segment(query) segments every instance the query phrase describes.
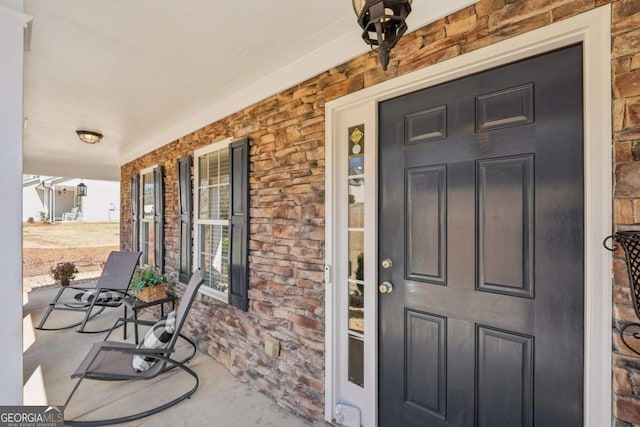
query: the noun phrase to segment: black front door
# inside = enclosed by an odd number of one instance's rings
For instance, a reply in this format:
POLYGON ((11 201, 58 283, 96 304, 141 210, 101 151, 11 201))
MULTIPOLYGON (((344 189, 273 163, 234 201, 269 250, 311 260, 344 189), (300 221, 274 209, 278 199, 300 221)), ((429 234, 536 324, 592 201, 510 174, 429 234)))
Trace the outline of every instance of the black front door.
POLYGON ((568 427, 583 425, 583 191, 582 46, 573 46, 380 103, 380 189, 379 258, 393 261, 379 264, 379 281, 392 283, 392 292, 380 294, 379 380, 379 426, 568 427))

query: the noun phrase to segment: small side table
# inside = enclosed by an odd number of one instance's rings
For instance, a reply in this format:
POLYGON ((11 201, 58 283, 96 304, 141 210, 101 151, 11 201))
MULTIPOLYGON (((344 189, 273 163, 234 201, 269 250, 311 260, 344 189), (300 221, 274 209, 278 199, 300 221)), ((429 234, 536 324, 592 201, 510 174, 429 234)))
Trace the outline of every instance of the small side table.
MULTIPOLYGON (((172 310, 175 310, 175 303, 176 297, 168 293, 166 298, 160 299, 154 301, 148 302, 143 301, 133 296, 128 296, 123 299, 124 304, 124 318, 128 320, 128 308, 131 308, 133 315, 133 319, 137 321, 138 315, 138 311, 153 306, 160 305, 161 315, 162 319, 164 316, 164 304, 170 302, 172 305, 172 310)), ((135 343, 137 345, 139 340, 138 329, 138 325, 136 324, 134 329, 135 343)), ((127 324, 125 321, 123 329, 123 339, 127 340, 127 324)))

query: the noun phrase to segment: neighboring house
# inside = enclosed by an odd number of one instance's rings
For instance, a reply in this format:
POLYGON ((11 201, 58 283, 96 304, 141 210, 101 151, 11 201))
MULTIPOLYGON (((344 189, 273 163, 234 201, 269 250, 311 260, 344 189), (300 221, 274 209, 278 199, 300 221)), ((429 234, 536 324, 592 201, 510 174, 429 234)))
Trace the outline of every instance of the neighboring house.
MULTIPOLYGON (((193 266, 202 268, 207 280, 188 327, 202 349, 281 405, 313 421, 335 420, 342 402, 359 408, 363 425, 475 425, 540 426, 604 426, 612 416, 611 395, 619 427, 640 424, 640 394, 629 385, 640 375, 639 360, 618 343, 617 327, 635 320, 628 291, 616 291, 613 342, 611 350, 611 257, 600 243, 611 231, 611 163, 617 166, 615 225, 637 224, 640 168, 633 162, 640 133, 640 2, 618 1, 594 11, 594 2, 508 2, 484 0, 405 36, 393 51, 388 73, 382 71, 374 54, 363 55, 168 144, 122 166, 122 247, 143 250, 145 262, 173 273, 184 283, 193 266), (278 358, 265 355, 264 342, 275 339, 281 345, 278 358), (351 138, 357 126, 365 139, 351 138)), ((622 260, 616 257, 615 289, 626 287, 622 260)))
POLYGON ((23 221, 33 220, 40 221, 44 218, 52 221, 119 222, 119 205, 120 191, 119 182, 58 177, 26 176, 23 180, 23 221), (81 182, 87 186, 87 196, 77 196, 77 187, 81 182))

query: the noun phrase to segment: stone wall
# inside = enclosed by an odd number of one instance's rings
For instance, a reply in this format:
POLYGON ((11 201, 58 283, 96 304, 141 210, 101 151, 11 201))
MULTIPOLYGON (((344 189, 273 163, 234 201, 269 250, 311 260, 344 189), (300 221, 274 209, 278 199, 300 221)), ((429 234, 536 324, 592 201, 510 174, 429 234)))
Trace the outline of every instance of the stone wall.
MULTIPOLYGON (((640 141, 640 0, 631 1, 614 2, 612 10, 612 25, 613 129, 615 178, 614 187, 615 224, 617 229, 634 224, 640 224, 640 141)), ((617 426, 640 425, 640 359, 632 353, 621 343, 618 335, 619 329, 629 322, 638 321, 632 308, 630 290, 623 254, 618 251, 614 259, 614 316, 613 375, 614 413, 617 419, 617 426)))
MULTIPOLYGON (((199 348, 223 363, 236 375, 272 397, 281 405, 311 420, 323 420, 324 388, 324 292, 322 271, 324 251, 324 102, 389 79, 535 29, 612 2, 613 143, 615 168, 615 221, 617 226, 640 224, 640 0, 483 0, 405 36, 393 51, 387 73, 382 71, 373 53, 363 55, 173 142, 122 167, 122 207, 121 236, 123 249, 130 248, 129 180, 132 174, 154 164, 165 165, 166 211, 166 264, 169 269, 177 268, 178 240, 176 160, 198 148, 227 137, 251 139, 250 162, 250 310, 245 313, 206 297, 198 298, 188 330, 199 338, 199 348), (261 351, 265 335, 281 340, 282 350, 280 358, 270 359, 261 351)), ((633 357, 619 342, 614 330, 614 410, 618 427, 640 424, 640 358, 633 357)), ((614 262, 614 328, 636 319, 630 304, 630 297, 622 259, 618 253, 614 262)))

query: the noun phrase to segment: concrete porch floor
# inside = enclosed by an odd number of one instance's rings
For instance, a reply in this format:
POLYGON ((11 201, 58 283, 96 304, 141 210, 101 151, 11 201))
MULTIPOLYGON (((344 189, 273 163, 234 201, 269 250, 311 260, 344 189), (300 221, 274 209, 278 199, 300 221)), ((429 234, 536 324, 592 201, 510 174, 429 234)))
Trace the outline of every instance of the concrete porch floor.
MULTIPOLYGON (((282 409, 273 401, 231 375, 222 365, 202 353, 198 353, 188 365, 199 375, 200 386, 192 397, 158 414, 136 421, 119 425, 140 426, 191 426, 212 425, 218 427, 268 426, 289 427, 309 425, 306 421, 282 409)), ((57 292, 57 288, 44 288, 25 293, 23 333, 24 405, 62 405, 75 384, 70 375, 77 367, 93 343, 103 339, 106 333, 94 334, 81 334, 72 329, 57 331, 39 331, 34 329, 43 315, 48 304, 57 292)), ((193 387, 193 378, 181 371, 175 370, 148 381, 109 382, 84 380, 65 412, 66 419, 89 420, 122 416, 150 408, 178 396, 193 387)), ((109 309, 88 324, 95 330, 108 328, 124 313, 121 308, 109 309)), ((78 319, 78 313, 56 311, 50 316, 47 327, 63 326, 65 319, 78 319)), ((111 335, 110 340, 122 341, 122 327, 111 335)), ((186 346, 178 346, 178 352, 186 350, 186 346)))

